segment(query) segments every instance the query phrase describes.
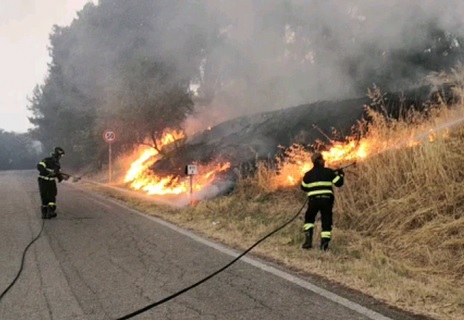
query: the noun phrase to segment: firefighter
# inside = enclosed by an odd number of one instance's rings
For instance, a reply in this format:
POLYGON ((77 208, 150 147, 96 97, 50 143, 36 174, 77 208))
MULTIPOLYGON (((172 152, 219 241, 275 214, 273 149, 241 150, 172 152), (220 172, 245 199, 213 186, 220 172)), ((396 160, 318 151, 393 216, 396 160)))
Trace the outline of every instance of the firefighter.
POLYGON ((305 173, 301 186, 301 189, 307 193, 308 197, 308 208, 305 217, 304 227, 305 241, 302 246, 303 250, 312 248, 312 242, 316 216, 319 211, 321 212, 322 227, 320 249, 325 251, 328 250, 332 234, 332 222, 334 198, 333 186, 340 187, 344 184, 344 173, 342 169, 338 170, 334 170, 325 167, 325 161, 321 153, 315 153, 311 158, 314 166, 311 170, 305 173))
POLYGON ((60 183, 64 178, 60 171, 60 159, 65 153, 63 149, 59 147, 55 147, 54 150, 49 157, 45 158, 40 162, 38 163, 37 168, 39 172, 38 182, 42 205, 41 207, 42 219, 50 219, 57 216, 56 209, 56 201, 57 189, 56 178, 60 183))

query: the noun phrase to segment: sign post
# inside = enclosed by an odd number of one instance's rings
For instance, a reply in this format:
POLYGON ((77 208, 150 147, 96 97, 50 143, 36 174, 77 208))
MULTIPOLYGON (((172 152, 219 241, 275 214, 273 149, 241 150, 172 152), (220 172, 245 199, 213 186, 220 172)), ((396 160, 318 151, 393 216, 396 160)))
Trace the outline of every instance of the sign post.
POLYGON ((193 176, 198 174, 198 166, 193 164, 188 164, 185 169, 185 173, 189 176, 190 180, 190 203, 192 206, 193 202, 193 176))
POLYGON ((111 147, 112 143, 114 143, 116 139, 116 135, 114 131, 108 129, 104 131, 103 136, 104 141, 109 144, 109 153, 108 158, 109 162, 108 171, 108 180, 110 184, 112 180, 112 151, 111 147))

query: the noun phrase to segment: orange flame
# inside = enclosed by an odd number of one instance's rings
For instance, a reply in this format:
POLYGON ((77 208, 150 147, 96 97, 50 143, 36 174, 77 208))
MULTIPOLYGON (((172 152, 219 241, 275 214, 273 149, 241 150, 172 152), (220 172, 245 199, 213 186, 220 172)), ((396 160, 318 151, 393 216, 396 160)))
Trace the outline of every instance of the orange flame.
MULTIPOLYGON (((145 147, 140 156, 131 164, 130 168, 126 174, 124 181, 125 183, 132 182, 138 185, 137 181, 140 177, 148 168, 152 163, 148 161, 160 153, 154 148, 149 147, 145 147)), ((167 145, 171 143, 184 138, 185 136, 183 132, 175 131, 164 133, 160 141, 157 141, 157 144, 161 149, 167 145)))
MULTIPOLYGON (((328 167, 335 167, 344 163, 357 162, 363 161, 367 158, 379 154, 388 150, 415 147, 422 143, 420 136, 427 137, 430 142, 434 142, 438 138, 438 134, 432 129, 428 130, 422 128, 421 134, 416 135, 414 130, 410 130, 407 138, 405 140, 404 136, 390 137, 387 138, 379 136, 374 133, 366 136, 358 141, 355 141, 352 137, 348 137, 346 142, 333 142, 326 151, 321 151, 328 167)), ((311 153, 299 145, 295 145, 285 150, 285 160, 281 161, 278 166, 279 174, 275 179, 276 185, 282 187, 296 185, 300 182, 304 174, 313 167, 311 160, 311 153)), ((441 135, 446 139, 449 135, 449 130, 447 130, 441 135)))
MULTIPOLYGON (((143 191, 150 195, 176 195, 190 192, 190 182, 188 177, 182 177, 177 174, 171 174, 163 176, 158 175, 149 168, 158 160, 156 157, 160 152, 147 146, 141 151, 137 159, 131 165, 125 176, 124 182, 129 184, 130 188, 143 191)), ((225 171, 230 168, 230 162, 223 163, 215 163, 199 166, 199 174, 192 178, 193 182, 192 187, 194 191, 198 191, 211 184, 214 180, 217 173, 225 171)), ((166 132, 157 144, 158 148, 162 150, 172 143, 186 137, 182 132, 166 132)))

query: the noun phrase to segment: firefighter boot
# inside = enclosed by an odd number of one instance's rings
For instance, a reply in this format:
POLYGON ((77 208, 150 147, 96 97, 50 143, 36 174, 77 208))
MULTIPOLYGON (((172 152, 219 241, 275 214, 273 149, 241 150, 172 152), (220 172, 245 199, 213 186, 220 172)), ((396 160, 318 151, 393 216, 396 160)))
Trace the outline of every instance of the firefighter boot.
POLYGON ((329 247, 329 243, 331 239, 329 238, 321 238, 320 250, 324 251, 328 251, 329 247))
POLYGON ((310 228, 310 229, 304 232, 305 236, 305 241, 302 246, 303 249, 311 249, 312 247, 313 232, 313 228, 310 228))
POLYGON ((57 216, 56 211, 56 207, 54 206, 49 205, 47 208, 47 218, 49 219, 53 218, 57 216))
POLYGON ((41 206, 41 218, 43 219, 47 219, 47 206, 41 206))

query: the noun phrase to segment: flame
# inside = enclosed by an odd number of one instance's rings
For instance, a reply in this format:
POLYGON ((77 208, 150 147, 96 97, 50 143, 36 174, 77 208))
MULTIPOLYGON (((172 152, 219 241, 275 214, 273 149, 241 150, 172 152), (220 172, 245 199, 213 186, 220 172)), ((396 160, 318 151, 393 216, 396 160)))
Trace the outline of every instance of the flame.
MULTIPOLYGON (((129 187, 135 190, 143 191, 150 195, 176 195, 190 192, 190 178, 185 176, 179 176, 178 174, 160 175, 155 173, 150 167, 158 160, 159 152, 153 148, 144 145, 138 152, 138 157, 131 165, 125 176, 124 182, 129 184, 129 187)), ((229 162, 214 162, 207 165, 199 165, 199 174, 192 177, 192 187, 193 191, 199 191, 213 182, 217 173, 227 171, 231 166, 229 162)), ((165 133, 161 139, 157 143, 158 148, 162 150, 174 142, 184 138, 184 133, 174 131, 165 133)))
MULTIPOLYGON (((140 149, 141 154, 131 165, 124 179, 124 183, 132 182, 138 185, 137 181, 140 177, 148 168, 152 163, 148 161, 160 153, 157 150, 151 147, 145 146, 140 149)), ((160 140, 157 142, 157 146, 161 149, 170 144, 185 137, 184 133, 179 131, 171 131, 163 134, 160 140)))
POLYGON ((160 143, 161 143, 161 147, 163 147, 171 143, 181 139, 185 138, 185 134, 183 132, 177 131, 172 131, 170 132, 165 132, 162 137, 160 143))
POLYGON ((144 150, 138 159, 131 164, 130 168, 126 174, 124 181, 125 183, 130 182, 135 180, 139 177, 140 173, 147 169, 148 165, 147 161, 158 154, 158 151, 152 148, 151 148, 144 150))
MULTIPOLYGON (((353 137, 348 137, 345 142, 332 142, 332 144, 326 147, 326 151, 321 152, 325 160, 327 166, 334 167, 353 162, 361 162, 368 158, 386 151, 395 149, 416 147, 423 142, 424 138, 430 142, 435 142, 441 135, 445 139, 449 137, 449 130, 447 129, 439 136, 435 129, 429 129, 421 128, 420 132, 416 133, 417 130, 411 129, 407 135, 400 135, 386 138, 376 134, 369 134, 358 140, 353 137)), ((310 159, 312 154, 300 145, 295 145, 285 150, 285 160, 278 162, 278 169, 279 173, 275 179, 276 186, 281 187, 297 185, 301 180, 302 176, 313 167, 312 163, 310 159)))

